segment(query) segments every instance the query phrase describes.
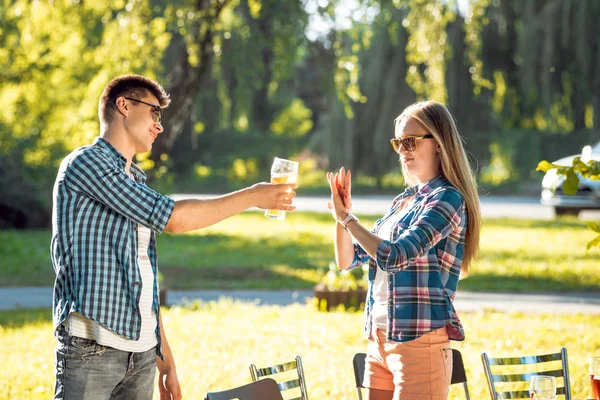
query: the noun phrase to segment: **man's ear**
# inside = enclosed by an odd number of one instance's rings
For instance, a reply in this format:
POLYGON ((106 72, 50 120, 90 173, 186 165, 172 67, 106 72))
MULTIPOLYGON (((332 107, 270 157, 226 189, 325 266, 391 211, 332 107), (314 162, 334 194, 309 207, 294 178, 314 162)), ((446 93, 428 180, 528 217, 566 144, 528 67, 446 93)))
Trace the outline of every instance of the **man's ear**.
POLYGON ((124 115, 127 116, 128 114, 128 105, 126 99, 123 97, 121 96, 117 98, 115 102, 118 110, 120 112, 124 115))

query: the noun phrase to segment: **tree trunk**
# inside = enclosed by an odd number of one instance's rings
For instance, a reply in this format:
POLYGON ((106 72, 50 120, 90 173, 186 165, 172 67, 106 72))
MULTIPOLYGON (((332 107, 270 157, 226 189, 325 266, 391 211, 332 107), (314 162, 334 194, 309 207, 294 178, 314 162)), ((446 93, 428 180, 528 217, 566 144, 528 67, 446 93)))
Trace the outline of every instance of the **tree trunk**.
POLYGON ((165 120, 164 131, 154 143, 151 158, 157 166, 161 164, 161 155, 170 152, 176 139, 182 134, 186 125, 190 120, 190 114, 202 81, 213 59, 214 31, 217 22, 223 9, 231 0, 212 1, 208 0, 196 0, 194 8, 196 16, 192 26, 192 31, 197 32, 198 64, 194 66, 190 64, 186 45, 181 49, 177 63, 168 75, 168 91, 171 95, 171 103, 164 113, 165 120))

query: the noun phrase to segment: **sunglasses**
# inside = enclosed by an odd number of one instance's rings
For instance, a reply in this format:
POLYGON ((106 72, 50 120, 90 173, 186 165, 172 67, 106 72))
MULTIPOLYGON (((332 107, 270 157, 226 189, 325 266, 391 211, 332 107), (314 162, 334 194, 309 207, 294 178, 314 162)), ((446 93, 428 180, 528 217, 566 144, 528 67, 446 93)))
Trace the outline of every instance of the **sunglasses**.
POLYGON ((148 103, 134 98, 124 97, 126 99, 140 103, 147 105, 153 108, 153 113, 152 118, 155 123, 159 123, 160 125, 162 118, 162 111, 160 106, 148 103))
POLYGON ((422 136, 410 136, 403 138, 394 138, 390 140, 391 145, 396 153, 399 153, 403 147, 406 151, 415 151, 417 147, 417 140, 431 138, 435 137, 429 133, 422 136))

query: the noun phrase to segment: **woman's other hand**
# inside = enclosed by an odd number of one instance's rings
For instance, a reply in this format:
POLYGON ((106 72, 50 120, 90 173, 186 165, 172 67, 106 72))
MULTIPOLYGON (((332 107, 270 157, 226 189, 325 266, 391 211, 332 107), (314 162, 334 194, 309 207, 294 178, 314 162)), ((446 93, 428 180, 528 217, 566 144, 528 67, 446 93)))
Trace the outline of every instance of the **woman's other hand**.
POLYGON ((351 203, 351 175, 349 170, 346 174, 343 166, 338 173, 327 173, 327 177, 331 191, 331 198, 327 205, 331 211, 334 218, 338 221, 343 221, 351 211, 352 206, 351 203))
POLYGON ((340 196, 344 205, 345 210, 347 213, 351 213, 352 206, 351 195, 351 170, 345 171, 344 167, 342 166, 339 171, 336 175, 336 185, 340 196))

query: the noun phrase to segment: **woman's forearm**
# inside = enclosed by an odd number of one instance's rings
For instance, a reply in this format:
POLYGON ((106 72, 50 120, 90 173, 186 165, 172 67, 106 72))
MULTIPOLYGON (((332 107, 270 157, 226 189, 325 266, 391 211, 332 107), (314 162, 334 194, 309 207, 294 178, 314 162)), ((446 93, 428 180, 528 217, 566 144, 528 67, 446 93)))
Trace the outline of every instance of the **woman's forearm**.
POLYGON ((335 256, 337 265, 340 269, 344 270, 348 269, 351 265, 353 261, 354 257, 354 246, 351 237, 349 233, 345 231, 340 223, 335 223, 335 256))
MULTIPOLYGON (((361 246, 372 258, 376 258, 377 250, 380 244, 383 240, 379 237, 366 228, 356 221, 350 221, 347 226, 348 231, 361 246)), ((343 230, 343 227, 338 228, 343 230)))

